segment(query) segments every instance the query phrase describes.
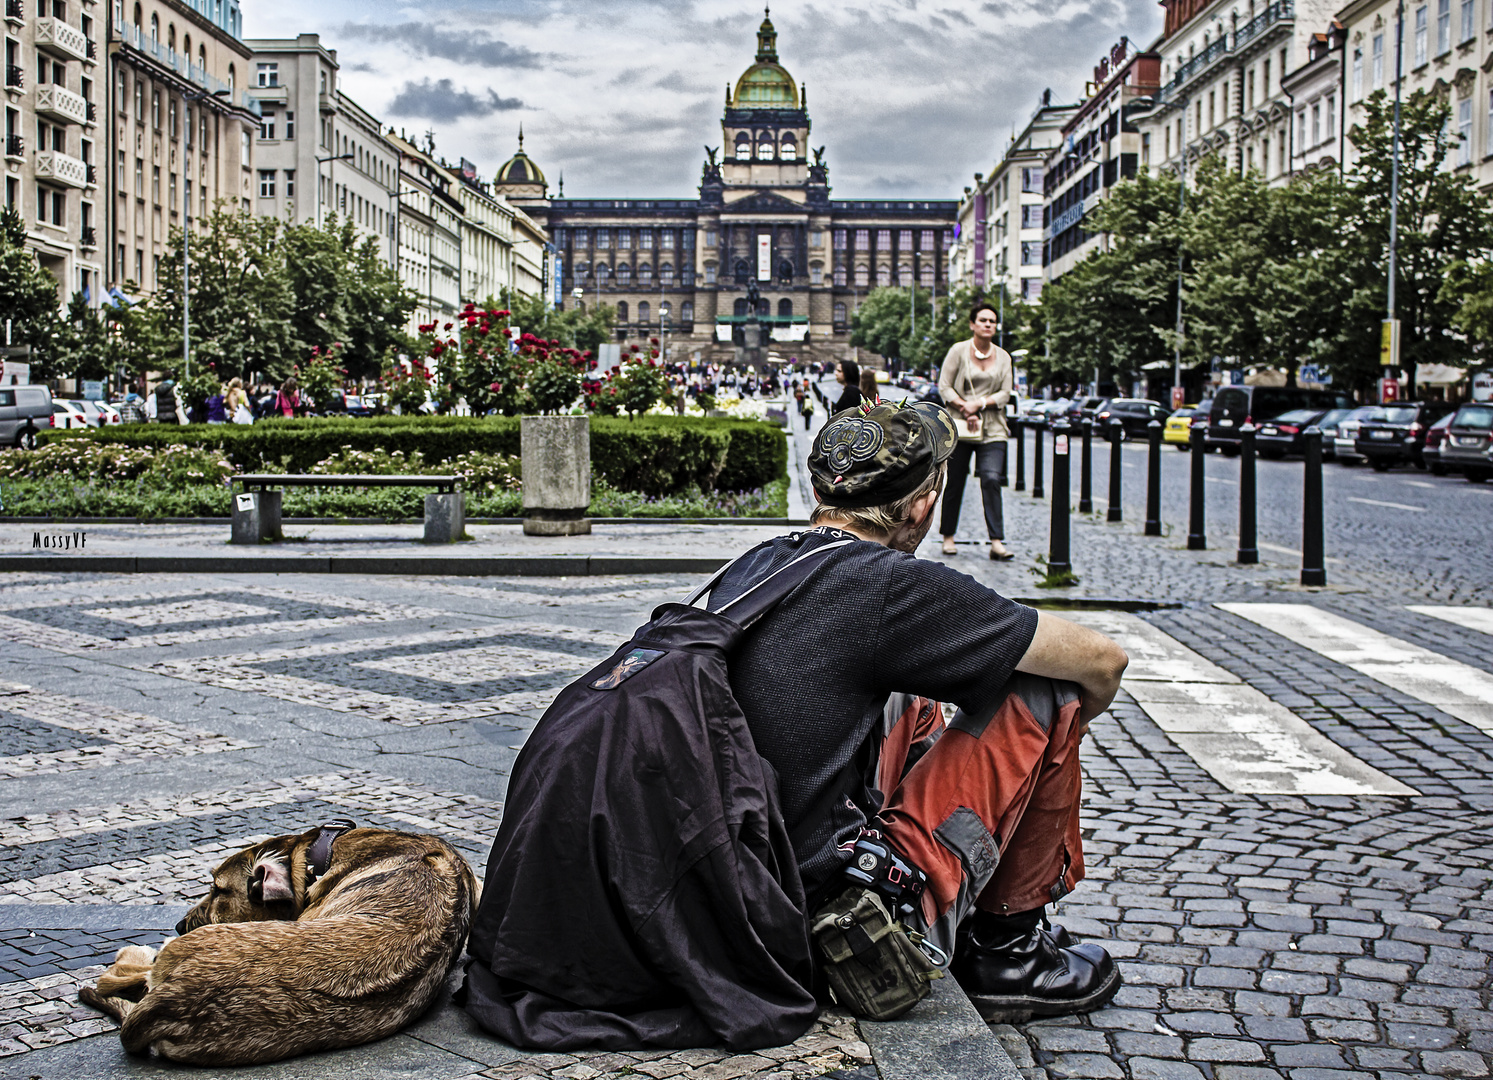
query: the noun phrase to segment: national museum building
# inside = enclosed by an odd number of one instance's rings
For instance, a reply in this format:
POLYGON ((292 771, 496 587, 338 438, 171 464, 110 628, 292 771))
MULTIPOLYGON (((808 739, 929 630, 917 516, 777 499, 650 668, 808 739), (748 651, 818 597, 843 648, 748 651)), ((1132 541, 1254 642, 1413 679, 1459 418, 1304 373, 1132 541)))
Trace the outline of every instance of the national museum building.
POLYGON ((756 61, 728 92, 722 127, 725 154, 708 148, 697 199, 550 199, 544 174, 521 150, 500 169, 493 187, 547 228, 561 260, 558 297, 565 306, 600 303, 616 306, 618 339, 666 335, 667 359, 724 360, 748 315, 747 285, 757 283, 759 317, 780 355, 825 361, 849 354, 849 317, 872 287, 917 285, 944 300, 957 201, 832 200, 822 146, 810 154, 806 92, 778 62, 774 25, 765 18, 759 29, 756 61))

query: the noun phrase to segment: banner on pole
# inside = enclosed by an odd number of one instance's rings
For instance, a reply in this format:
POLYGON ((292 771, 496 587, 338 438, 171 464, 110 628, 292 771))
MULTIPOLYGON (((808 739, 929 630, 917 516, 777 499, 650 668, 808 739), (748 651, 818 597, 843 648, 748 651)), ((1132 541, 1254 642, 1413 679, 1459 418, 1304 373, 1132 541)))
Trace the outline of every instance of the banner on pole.
POLYGON ((1382 323, 1380 358, 1380 365, 1388 367, 1399 367, 1400 345, 1400 321, 1396 319, 1385 319, 1382 323))
POLYGON ((771 236, 767 234, 759 234, 757 238, 757 277, 758 281, 766 282, 771 280, 771 236))

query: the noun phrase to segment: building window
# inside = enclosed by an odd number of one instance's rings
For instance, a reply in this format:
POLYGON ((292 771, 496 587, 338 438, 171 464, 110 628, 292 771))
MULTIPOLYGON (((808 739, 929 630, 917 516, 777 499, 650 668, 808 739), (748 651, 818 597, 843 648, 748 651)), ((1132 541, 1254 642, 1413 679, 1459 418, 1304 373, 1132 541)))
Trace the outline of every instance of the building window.
MULTIPOLYGON (((258 63, 257 68, 257 87, 278 87, 278 63, 258 63)), ((326 77, 323 73, 323 82, 326 77)))
POLYGON ((670 263, 664 263, 660 268, 659 275, 661 284, 665 286, 672 286, 674 283, 674 266, 670 263))
POLYGON ((809 274, 811 285, 818 286, 823 284, 823 267, 821 263, 815 262, 810 265, 809 274))
POLYGON ((577 249, 585 249, 589 244, 589 230, 585 228, 578 228, 571 231, 570 240, 573 247, 577 249))
POLYGON ((891 229, 878 229, 876 237, 877 251, 884 252, 890 251, 891 247, 891 229))
POLYGON ((1457 152, 1457 165, 1470 165, 1472 161, 1472 102, 1470 98, 1459 102, 1457 109, 1458 133, 1461 140, 1457 152))
POLYGON ((870 229, 855 229, 855 248, 859 251, 866 251, 870 250, 870 229))
POLYGON ((1321 132, 1321 105, 1313 103, 1311 110, 1311 146, 1315 146, 1322 141, 1321 132))
POLYGON ((638 277, 640 286, 646 285, 652 282, 653 270, 652 264, 645 262, 638 266, 638 277))
POLYGON ((654 231, 650 229, 639 230, 638 241, 638 248, 645 250, 651 250, 654 246, 654 231))
POLYGON ((694 316, 693 305, 692 301, 685 301, 681 303, 680 314, 680 319, 682 323, 689 324, 693 322, 694 316))
POLYGON ((134 185, 136 198, 144 198, 144 164, 143 159, 137 158, 135 162, 135 168, 134 185))
POLYGON ((1450 51, 1451 45, 1451 0, 1438 0, 1437 37, 1437 55, 1442 55, 1450 51))
POLYGON ((833 322, 838 325, 843 325, 846 320, 846 306, 844 302, 836 302, 833 307, 833 322))
POLYGON ((929 263, 925 263, 920 267, 919 274, 919 283, 921 287, 931 289, 935 283, 935 274, 934 267, 929 263))
POLYGON ((1042 167, 1024 167, 1021 172, 1021 190, 1026 193, 1041 193, 1043 189, 1044 171, 1042 167))
POLYGON ((151 98, 152 114, 152 127, 158 131, 161 129, 161 119, 162 121, 160 96, 159 92, 152 92, 151 98))
POLYGON ((630 229, 616 229, 616 245, 618 249, 623 250, 631 249, 632 245, 632 233, 630 229))
POLYGON ((1464 43, 1470 41, 1474 35, 1474 16, 1475 0, 1462 0, 1460 11, 1461 13, 1459 42, 1464 43))
POLYGON ((116 160, 116 185, 119 192, 123 193, 126 189, 126 158, 125 151, 117 151, 116 160))
POLYGON ((284 174, 285 180, 285 195, 289 198, 295 197, 295 170, 286 170, 284 174))
POLYGON ((619 323, 624 323, 628 322, 629 314, 629 309, 626 301, 619 301, 616 307, 616 318, 619 323))
POLYGON ((899 230, 898 243, 899 250, 904 251, 909 251, 913 249, 913 230, 907 229, 899 230))
POLYGON ((169 174, 168 183, 168 189, 169 199, 167 204, 173 213, 176 213, 177 203, 177 174, 173 172, 169 174))
POLYGON ((676 245, 676 232, 672 229, 666 229, 661 231, 660 238, 660 248, 666 250, 673 250, 676 245))
POLYGON ((707 262, 704 267, 705 284, 709 285, 714 285, 717 281, 717 264, 714 262, 707 262))
POLYGON ((595 249, 609 249, 611 246, 611 234, 609 229, 605 228, 597 228, 595 231, 595 249))
POLYGON ((843 265, 839 265, 834 268, 832 277, 834 285, 838 287, 845 287, 847 284, 847 268, 843 265))
POLYGON ((171 137, 176 138, 178 134, 177 113, 177 101, 173 98, 168 101, 168 130, 171 137))
POLYGON ((735 141, 735 158, 739 161, 748 161, 751 157, 751 141, 750 136, 746 133, 742 132, 737 134, 735 141))
POLYGON ((626 286, 630 285, 632 276, 632 268, 630 263, 622 263, 616 268, 616 273, 619 286, 626 286))
POLYGON ((1423 5, 1415 9, 1414 16, 1414 65, 1418 67, 1428 63, 1428 7, 1423 5))
POLYGON ((599 286, 604 286, 608 281, 610 277, 610 267, 605 263, 598 263, 595 269, 599 286))
MULTIPOLYGON (((241 155, 241 159, 240 163, 242 167, 248 167, 251 162, 251 142, 249 130, 241 130, 241 143, 240 147, 241 155)), ((204 142, 203 150, 206 152, 206 143, 204 142)))
POLYGON ((660 303, 659 310, 659 319, 661 328, 668 327, 672 321, 672 307, 669 302, 665 301, 660 303))
POLYGON ((1143 133, 1141 145, 1141 165, 1146 168, 1150 163, 1151 137, 1150 133, 1143 133))
POLYGON ((869 268, 864 264, 858 264, 855 269, 855 285, 859 288, 865 288, 869 286, 869 268))
POLYGON ((263 140, 271 140, 275 139, 275 114, 272 112, 267 112, 262 115, 260 125, 260 138, 263 140))
POLYGON ((293 111, 287 111, 285 115, 285 126, 284 135, 285 139, 290 140, 295 139, 295 132, 294 128, 295 120, 295 115, 293 111))
POLYGON ((1043 227, 1042 217, 1044 208, 1039 204, 1028 204, 1022 206, 1021 223, 1021 229, 1039 229, 1043 227))
POLYGON ((1374 35, 1371 43, 1372 59, 1372 68, 1371 89, 1378 89, 1382 88, 1384 80, 1384 34, 1374 35))
POLYGON ((1026 278, 1022 280, 1022 298, 1029 302, 1035 302, 1039 300, 1042 289, 1043 281, 1039 278, 1026 278))
POLYGON ((892 273, 890 267, 884 264, 877 267, 876 278, 877 287, 890 287, 892 283, 892 273))
POLYGON ((640 301, 637 305, 637 321, 639 325, 644 325, 648 323, 651 315, 651 309, 648 301, 640 301))
POLYGON ((1363 89, 1363 53, 1361 49, 1355 49, 1353 54, 1352 67, 1352 100, 1357 101, 1362 99, 1363 89))
POLYGON ((259 170, 259 196, 263 198, 271 198, 275 196, 275 170, 259 170))
POLYGON ((843 229, 836 229, 833 233, 833 249, 837 251, 843 251, 847 249, 847 231, 843 229))

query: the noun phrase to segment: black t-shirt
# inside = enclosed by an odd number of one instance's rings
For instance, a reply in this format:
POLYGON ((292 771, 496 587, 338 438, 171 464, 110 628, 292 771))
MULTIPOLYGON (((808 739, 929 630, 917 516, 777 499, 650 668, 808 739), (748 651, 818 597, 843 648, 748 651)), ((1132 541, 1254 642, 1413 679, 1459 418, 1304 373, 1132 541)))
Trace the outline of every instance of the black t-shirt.
MULTIPOLYGON (((857 539, 851 544, 819 557, 813 574, 761 620, 730 660, 730 680, 761 754, 777 772, 781 804, 807 890, 812 893, 841 865, 841 850, 874 811, 867 788, 872 734, 889 694, 898 691, 953 703, 972 715, 992 711, 1035 633, 1038 612, 1005 598, 951 567, 857 539)), ((838 530, 820 529, 774 537, 738 560, 709 597, 709 608, 717 609, 796 556, 828 542, 855 538, 838 530)))

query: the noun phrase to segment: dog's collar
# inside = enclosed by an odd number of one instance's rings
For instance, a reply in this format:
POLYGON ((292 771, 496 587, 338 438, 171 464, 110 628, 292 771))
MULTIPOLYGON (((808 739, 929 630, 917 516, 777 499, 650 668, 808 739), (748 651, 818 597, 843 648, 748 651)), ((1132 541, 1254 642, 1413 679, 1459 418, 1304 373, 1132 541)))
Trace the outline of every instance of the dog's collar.
POLYGON ((334 843, 339 836, 357 827, 354 821, 347 819, 334 819, 321 825, 318 830, 317 836, 308 850, 306 860, 306 887, 308 888, 327 872, 332 858, 334 843))

